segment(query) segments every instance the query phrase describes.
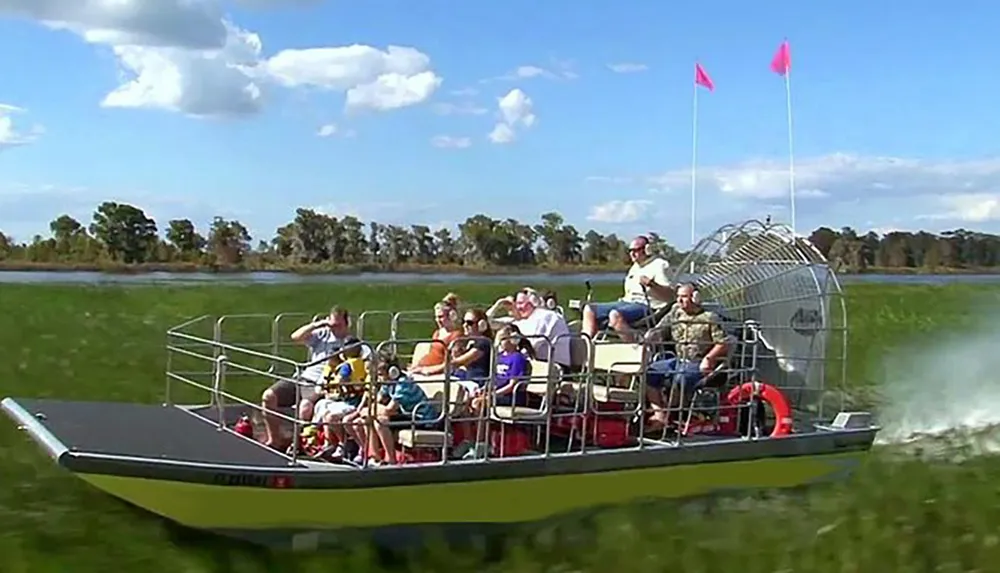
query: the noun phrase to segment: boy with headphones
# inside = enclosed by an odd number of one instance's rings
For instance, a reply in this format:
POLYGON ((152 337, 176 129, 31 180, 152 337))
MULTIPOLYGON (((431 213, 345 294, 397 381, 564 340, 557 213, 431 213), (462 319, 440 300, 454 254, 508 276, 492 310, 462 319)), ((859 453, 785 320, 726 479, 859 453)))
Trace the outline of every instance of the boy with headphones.
POLYGON ((658 256, 649 237, 642 235, 633 239, 629 246, 628 253, 633 263, 625 278, 623 286, 623 296, 616 301, 605 303, 591 303, 584 308, 583 316, 582 331, 593 337, 601 329, 610 326, 620 331, 671 303, 673 296, 673 290, 667 275, 669 264, 666 260, 658 256))

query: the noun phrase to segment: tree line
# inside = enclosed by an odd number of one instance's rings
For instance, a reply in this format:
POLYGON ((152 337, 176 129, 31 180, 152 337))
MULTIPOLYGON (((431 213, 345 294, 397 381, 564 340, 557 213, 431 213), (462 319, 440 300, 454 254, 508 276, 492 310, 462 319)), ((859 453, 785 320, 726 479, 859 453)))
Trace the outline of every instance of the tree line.
MULTIPOLYGON (((346 267, 390 269, 423 265, 476 268, 593 266, 616 268, 627 261, 627 237, 579 230, 556 212, 544 213, 537 224, 476 214, 458 225, 457 234, 448 228, 432 229, 425 225, 405 226, 362 221, 352 216, 335 217, 304 208, 297 209, 293 220, 277 229, 273 237, 256 239, 240 221, 216 217, 203 232, 189 219, 172 219, 162 228, 138 206, 106 201, 97 207, 88 225, 64 213, 50 222, 50 236, 37 235, 30 242, 18 243, 0 231, 0 261, 7 266, 68 266, 102 268, 112 266, 139 265, 226 269, 283 270, 346 267)), ((989 269, 1000 266, 1000 236, 960 229, 939 234, 897 231, 882 235, 872 232, 862 234, 847 226, 838 230, 822 226, 811 233, 811 241, 843 272, 862 272, 872 269, 989 269)), ((651 237, 662 256, 677 265, 686 255, 654 233, 651 237)))

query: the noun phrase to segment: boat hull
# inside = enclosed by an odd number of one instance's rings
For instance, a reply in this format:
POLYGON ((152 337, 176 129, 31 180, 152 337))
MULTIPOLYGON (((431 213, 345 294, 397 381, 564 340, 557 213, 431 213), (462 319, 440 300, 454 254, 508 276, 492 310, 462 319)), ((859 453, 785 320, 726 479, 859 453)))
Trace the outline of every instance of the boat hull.
POLYGON ((838 454, 657 467, 619 471, 385 487, 337 489, 286 489, 216 485, 168 480, 93 474, 77 474, 89 484, 132 504, 186 526, 252 539, 273 538, 273 543, 292 543, 297 536, 308 536, 326 530, 373 530, 405 527, 509 525, 543 520, 597 508, 636 501, 690 498, 737 490, 791 488, 847 477, 863 459, 864 451, 838 454))
POLYGON ((777 439, 695 441, 679 447, 657 446, 624 450, 599 450, 570 454, 362 470, 301 464, 214 424, 210 420, 181 407, 7 399, 2 406, 58 463, 98 489, 184 526, 296 549, 316 548, 358 531, 396 545, 399 535, 433 526, 470 531, 547 520, 612 505, 648 500, 681 499, 741 490, 794 488, 847 477, 857 468, 874 442, 874 430, 820 431, 777 439), (103 428, 99 439, 84 434, 98 424, 103 428), (159 440, 133 440, 134 435, 159 436, 159 440))

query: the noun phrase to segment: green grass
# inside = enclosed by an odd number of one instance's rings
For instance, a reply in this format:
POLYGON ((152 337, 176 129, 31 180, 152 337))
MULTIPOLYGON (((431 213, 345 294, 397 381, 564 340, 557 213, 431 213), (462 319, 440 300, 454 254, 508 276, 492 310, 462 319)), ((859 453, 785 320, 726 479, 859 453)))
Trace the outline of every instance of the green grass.
MULTIPOLYGON (((724 501, 709 513, 666 507, 624 508, 602 516, 591 526, 565 524, 517 540, 502 561, 485 563, 475 554, 430 550, 394 567, 417 571, 607 571, 614 567, 631 571, 798 571, 815 573, 861 571, 991 571, 1000 558, 1000 484, 993 478, 1000 469, 999 460, 983 456, 958 463, 899 461, 878 454, 854 481, 797 495, 724 501)), ((168 287, 113 287, 0 285, 0 395, 156 402, 163 397, 165 329, 197 314, 323 312, 335 301, 350 308, 426 309, 443 294, 441 286, 349 285, 168 287)), ((58 469, 8 423, 0 423, 0 572, 137 571, 147 572, 369 571, 387 567, 365 553, 292 556, 272 553, 178 529, 123 505, 58 469)), ((854 393, 874 392, 893 367, 883 356, 923 344, 944 332, 959 333, 983 327, 984 306, 1000 300, 1000 288, 952 285, 945 287, 861 285, 848 288, 850 382, 854 393)), ((247 319, 233 323, 229 338, 243 342, 267 339, 264 319, 247 319)), ((510 285, 455 285, 451 288, 470 301, 491 302, 510 285)), ((574 285, 558 289, 564 301, 583 290, 574 285)), ((406 329, 416 337, 429 330, 427 322, 406 329)), ((615 286, 600 286, 598 296, 614 295, 615 286)), ((245 388, 249 398, 259 392, 259 387, 245 388)), ((384 334, 384 321, 372 332, 384 334)))

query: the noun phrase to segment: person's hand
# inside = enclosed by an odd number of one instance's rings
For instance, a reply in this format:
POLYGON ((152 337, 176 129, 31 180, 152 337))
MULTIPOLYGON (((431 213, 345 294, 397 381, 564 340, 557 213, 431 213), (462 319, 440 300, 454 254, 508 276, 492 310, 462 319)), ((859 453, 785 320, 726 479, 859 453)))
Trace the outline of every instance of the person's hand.
POLYGON ((645 287, 649 287, 654 281, 651 277, 645 276, 641 276, 639 280, 640 284, 645 287))
POLYGON ((514 298, 508 295, 500 298, 495 302, 498 304, 506 307, 510 307, 514 305, 514 298))
POLYGON ((706 356, 701 360, 700 365, 700 370, 703 374, 712 371, 712 361, 706 356))

